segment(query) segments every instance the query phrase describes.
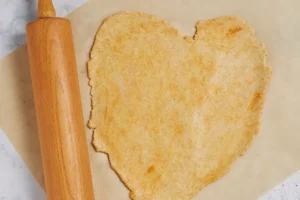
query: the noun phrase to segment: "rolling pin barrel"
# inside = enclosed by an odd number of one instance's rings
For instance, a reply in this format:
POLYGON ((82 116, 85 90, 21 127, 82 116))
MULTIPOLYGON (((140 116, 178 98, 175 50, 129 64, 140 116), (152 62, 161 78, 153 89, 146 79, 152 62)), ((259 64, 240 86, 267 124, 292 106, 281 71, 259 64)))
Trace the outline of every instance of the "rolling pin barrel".
POLYGON ((31 75, 34 95, 38 127, 45 181, 45 187, 48 200, 93 200, 94 198, 92 182, 84 124, 76 64, 72 35, 71 25, 69 21, 61 18, 49 17, 53 12, 46 12, 46 17, 33 22, 27 25, 27 41, 31 75))

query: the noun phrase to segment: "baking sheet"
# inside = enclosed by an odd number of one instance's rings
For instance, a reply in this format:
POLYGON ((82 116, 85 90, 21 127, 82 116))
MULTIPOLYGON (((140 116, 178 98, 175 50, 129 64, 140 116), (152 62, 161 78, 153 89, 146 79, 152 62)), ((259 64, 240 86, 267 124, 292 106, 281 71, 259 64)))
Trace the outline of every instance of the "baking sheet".
MULTIPOLYGON (((128 1, 120 0, 91 0, 68 16, 73 25, 73 30, 84 113, 86 123, 89 117, 90 103, 89 89, 86 67, 94 37, 103 19, 119 11, 139 11, 154 14, 166 20, 183 34, 191 36, 195 31, 194 26, 197 20, 214 18, 223 15, 233 15, 243 18, 253 25, 257 32, 257 38, 264 43, 269 51, 268 64, 273 67, 273 76, 267 93, 266 102, 262 119, 262 127, 252 146, 233 166, 231 171, 221 179, 205 188, 196 196, 195 200, 205 199, 210 200, 228 199, 235 200, 252 200, 257 198, 300 168, 300 160, 299 156, 300 148, 300 125, 299 121, 300 111, 300 81, 298 77, 300 73, 300 14, 297 10, 300 5, 299 0, 225 0, 132 0, 128 1)), ((5 132, 39 183, 43 186, 43 176, 39 148, 38 139, 26 46, 24 45, 8 56, 0 61, 0 126, 5 132)), ((95 152, 91 144, 92 132, 86 128, 89 148, 96 200, 128 200, 128 191, 120 181, 115 173, 110 169, 106 155, 95 152)))

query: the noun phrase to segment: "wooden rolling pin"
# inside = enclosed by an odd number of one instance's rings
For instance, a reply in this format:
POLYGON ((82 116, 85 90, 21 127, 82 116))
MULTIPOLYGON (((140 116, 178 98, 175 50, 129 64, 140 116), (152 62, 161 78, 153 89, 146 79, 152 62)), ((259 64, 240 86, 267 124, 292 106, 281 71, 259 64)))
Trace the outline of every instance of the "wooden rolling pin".
POLYGON ((55 18, 56 14, 51 0, 39 0, 38 9, 38 20, 32 22, 27 25, 27 41, 31 75, 33 88, 37 119, 45 182, 45 187, 48 200, 93 200, 94 196, 85 131, 80 94, 71 26, 68 20, 61 18, 55 18))

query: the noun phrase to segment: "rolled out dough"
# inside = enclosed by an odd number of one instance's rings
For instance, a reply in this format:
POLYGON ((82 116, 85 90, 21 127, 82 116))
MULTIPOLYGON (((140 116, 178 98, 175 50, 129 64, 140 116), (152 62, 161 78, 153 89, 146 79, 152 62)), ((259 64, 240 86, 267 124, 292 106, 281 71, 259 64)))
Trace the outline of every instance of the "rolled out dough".
POLYGON ((97 151, 108 153, 112 167, 131 191, 130 195, 133 200, 181 200, 190 199, 204 187, 226 173, 237 158, 245 152, 258 132, 265 91, 271 74, 270 68, 265 65, 266 49, 254 38, 254 30, 245 22, 234 17, 222 17, 206 21, 198 21, 194 38, 182 37, 179 32, 164 21, 152 15, 140 13, 121 12, 107 19, 100 28, 97 34, 88 65, 92 99, 92 110, 89 126, 94 129, 93 143, 97 151))

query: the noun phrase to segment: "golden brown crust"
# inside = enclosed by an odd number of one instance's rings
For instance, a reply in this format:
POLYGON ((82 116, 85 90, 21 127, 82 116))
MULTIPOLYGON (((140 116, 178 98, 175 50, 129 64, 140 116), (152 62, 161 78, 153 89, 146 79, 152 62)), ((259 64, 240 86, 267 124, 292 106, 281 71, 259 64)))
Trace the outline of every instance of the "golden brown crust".
POLYGON ((234 161, 248 149, 254 137, 258 133, 265 92, 272 71, 265 64, 266 50, 254 37, 254 30, 245 22, 234 17, 223 17, 206 21, 199 21, 196 26, 197 31, 193 39, 189 37, 182 37, 179 32, 164 21, 154 16, 141 13, 121 12, 107 19, 100 28, 97 34, 88 65, 92 99, 92 110, 89 126, 94 129, 93 143, 97 151, 108 153, 112 167, 131 191, 131 198, 137 200, 179 200, 190 199, 200 190, 226 173, 234 161))

